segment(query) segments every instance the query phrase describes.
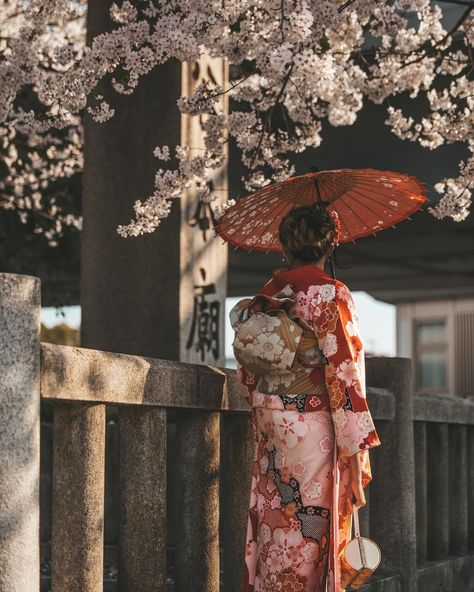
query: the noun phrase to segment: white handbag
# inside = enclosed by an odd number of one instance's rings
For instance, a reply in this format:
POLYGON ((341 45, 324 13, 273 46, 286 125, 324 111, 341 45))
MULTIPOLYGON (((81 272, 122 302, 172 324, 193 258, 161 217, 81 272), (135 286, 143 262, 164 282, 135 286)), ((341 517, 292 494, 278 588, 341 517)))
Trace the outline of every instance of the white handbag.
POLYGON ((374 572, 381 562, 381 551, 378 545, 372 540, 366 537, 360 536, 358 509, 354 504, 351 519, 351 531, 354 524, 354 536, 346 545, 343 552, 341 564, 341 586, 343 589, 349 586, 354 589, 360 588, 374 572))

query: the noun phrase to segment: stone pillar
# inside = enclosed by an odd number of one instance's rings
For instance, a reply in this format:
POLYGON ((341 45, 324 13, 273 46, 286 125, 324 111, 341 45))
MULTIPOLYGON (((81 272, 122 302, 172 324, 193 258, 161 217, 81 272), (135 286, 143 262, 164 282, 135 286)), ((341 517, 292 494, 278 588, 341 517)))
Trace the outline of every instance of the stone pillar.
MULTIPOLYGON (((136 199, 144 199, 153 193, 155 171, 169 163, 161 163, 152 154, 156 145, 169 145, 171 149, 182 142, 192 148, 191 154, 202 154, 202 118, 182 117, 175 102, 182 93, 188 95, 204 76, 211 75, 217 83, 226 86, 226 67, 222 61, 202 58, 198 64, 183 65, 175 60, 158 67, 142 79, 132 96, 116 94, 108 84, 100 90, 115 109, 115 117, 104 123, 95 123, 88 114, 85 118, 85 163, 83 179, 83 208, 84 224, 81 242, 81 266, 82 346, 165 359, 224 365, 224 306, 226 290, 227 247, 210 229, 204 234, 195 218, 209 218, 209 210, 196 212, 197 202, 192 188, 179 199, 173 201, 169 216, 162 221, 154 233, 134 238, 123 239, 115 231, 120 224, 126 224, 134 217, 133 204, 136 199), (202 356, 199 348, 199 335, 205 351, 202 356)), ((108 13, 112 0, 89 0, 88 39, 112 27, 108 13)), ((226 174, 222 169, 212 182, 219 202, 226 198, 226 174)), ((222 108, 226 109, 224 94, 222 108)))
MULTIPOLYGON (((180 258, 180 361, 195 363, 208 363, 223 367, 225 363, 224 330, 225 299, 227 288, 227 246, 220 237, 214 237, 209 209, 205 209, 196 199, 195 192, 192 188, 181 197, 180 258), (212 339, 211 350, 204 349, 198 344, 199 318, 196 314, 200 307, 203 311, 200 319, 210 318, 210 322, 203 325, 208 327, 208 338, 212 339), (202 230, 199 224, 208 229, 202 230)), ((182 94, 189 97, 204 78, 214 80, 224 89, 228 86, 227 64, 223 61, 203 56, 196 64, 183 64, 182 75, 182 94)), ((183 145, 189 146, 193 155, 201 154, 204 147, 202 125, 204 116, 198 117, 181 116, 181 141, 183 145)), ((212 182, 212 189, 216 197, 216 203, 224 202, 227 195, 227 171, 225 167, 215 172, 212 182)), ((219 105, 223 112, 227 112, 227 94, 223 96, 219 105)))
POLYGON ((468 547, 469 551, 474 551, 474 426, 468 426, 467 431, 468 462, 467 478, 468 492, 468 531, 469 535, 468 542, 468 547))
POLYGON ((37 592, 40 586, 39 537, 40 413, 40 350, 39 339, 40 317, 40 282, 38 278, 12 274, 0 274, 0 468, 0 591, 5 592, 37 592))
POLYGON ((427 425, 427 489, 429 493, 427 500, 427 522, 428 560, 438 560, 447 559, 449 555, 449 519, 450 515, 449 504, 449 428, 448 424, 434 422, 427 425))
POLYGON ((425 564, 427 560, 427 540, 428 518, 427 509, 428 499, 427 476, 427 427, 425 422, 417 421, 415 424, 415 456, 416 488, 416 512, 417 534, 417 565, 420 566, 425 564))
POLYGON ((190 411, 181 413, 177 424, 176 455, 175 460, 180 468, 181 477, 173 493, 177 502, 176 579, 175 592, 219 592, 220 563, 219 552, 219 496, 220 444, 220 420, 218 412, 190 411))
POLYGON ((119 590, 125 592, 136 590, 142 592, 155 592, 166 588, 166 440, 166 410, 161 408, 133 406, 122 406, 119 411, 120 415, 121 446, 120 451, 120 502, 121 508, 120 537, 119 590))
POLYGON ((376 458, 374 479, 371 485, 370 510, 370 535, 381 547, 384 569, 399 574, 401 583, 401 589, 405 592, 416 592, 416 541, 415 486, 414 433, 411 360, 406 358, 367 358, 366 376, 367 384, 373 387, 383 387, 393 392, 396 407, 394 420, 376 423, 382 446, 373 449, 373 454, 376 458))
POLYGON ((105 475, 105 405, 93 403, 55 403, 53 430, 53 504, 52 537, 52 589, 56 592, 95 592, 101 589, 103 576, 104 495, 105 475))
MULTIPOLYGON (((227 283, 227 248, 211 229, 204 233, 201 228, 210 216, 209 207, 198 212, 193 187, 172 204, 170 213, 152 234, 126 239, 120 238, 115 229, 133 218, 133 205, 136 199, 144 199, 153 193, 155 170, 167 167, 153 156, 155 146, 169 145, 173 155, 175 146, 183 142, 192 148, 191 154, 202 153, 202 118, 190 118, 180 114, 176 102, 181 94, 189 95, 205 74, 226 87, 227 70, 223 61, 202 58, 198 64, 182 64, 174 60, 156 68, 141 80, 135 92, 129 96, 117 95, 108 84, 98 90, 108 99, 115 111, 115 116, 106 123, 94 123, 87 114, 85 120, 85 163, 83 179, 83 208, 84 224, 81 243, 81 265, 82 345, 86 347, 172 360, 223 366, 225 362, 224 343, 224 320, 227 283)), ((88 0, 88 39, 111 28, 109 9, 113 0, 88 0)), ((182 483, 181 466, 169 473, 176 476, 178 483, 170 482, 167 495, 167 518, 175 513, 175 488, 182 483)), ((167 411, 169 457, 175 458, 177 412, 167 411)), ((222 169, 212 181, 218 202, 226 200, 226 172, 222 169)), ((178 532, 170 532, 169 548, 182 535, 178 532)), ((221 100, 224 113, 227 107, 225 95, 221 100)))
POLYGON ((255 449, 255 444, 252 431, 252 424, 251 413, 222 413, 221 418, 221 470, 220 513, 220 536, 222 543, 223 575, 222 589, 228 592, 241 592, 244 575, 245 553, 250 492, 252 477, 252 465, 255 449))
POLYGON ((449 483, 450 487, 449 496, 449 533, 450 555, 462 556, 467 554, 468 546, 468 477, 466 468, 468 464, 467 435, 467 425, 454 424, 449 426, 449 483))
MULTIPOLYGON (((118 225, 127 224, 133 216, 133 202, 152 193, 154 172, 161 165, 152 153, 157 144, 178 144, 180 136, 180 119, 176 104, 180 91, 180 63, 167 63, 143 78, 132 96, 123 96, 112 91, 109 84, 102 89, 115 109, 115 117, 104 123, 95 123, 89 115, 85 115, 85 135, 82 207, 84 220, 81 241, 81 299, 82 313, 81 338, 83 346, 110 351, 175 360, 179 359, 179 311, 177 295, 179 291, 179 245, 180 209, 178 200, 174 203, 170 214, 155 233, 137 238, 122 239, 116 232, 118 225)), ((109 0, 89 0, 88 33, 89 38, 110 28, 109 7, 113 3, 109 0)))

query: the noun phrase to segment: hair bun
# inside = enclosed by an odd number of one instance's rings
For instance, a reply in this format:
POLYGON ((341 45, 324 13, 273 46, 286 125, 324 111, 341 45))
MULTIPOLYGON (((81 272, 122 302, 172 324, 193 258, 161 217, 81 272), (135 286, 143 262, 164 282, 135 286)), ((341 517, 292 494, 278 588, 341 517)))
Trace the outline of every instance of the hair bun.
POLYGON ((330 214, 334 213, 326 209, 331 203, 327 201, 317 201, 290 210, 282 220, 280 224, 279 234, 280 242, 299 259, 304 261, 319 259, 330 246, 338 243, 338 231, 335 218, 330 214))

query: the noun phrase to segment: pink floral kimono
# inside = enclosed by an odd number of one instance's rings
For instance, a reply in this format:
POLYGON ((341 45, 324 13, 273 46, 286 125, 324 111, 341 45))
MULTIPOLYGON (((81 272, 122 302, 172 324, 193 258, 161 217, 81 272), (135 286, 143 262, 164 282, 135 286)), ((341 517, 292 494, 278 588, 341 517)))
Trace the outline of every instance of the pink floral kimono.
POLYGON ((341 553, 350 535, 352 505, 349 492, 350 456, 362 450, 363 487, 372 479, 368 449, 381 444, 366 402, 363 345, 359 336, 358 321, 351 294, 346 285, 332 278, 315 265, 310 264, 297 268, 275 271, 260 293, 284 301, 293 298, 287 316, 300 321, 305 331, 295 338, 296 348, 292 353, 283 334, 295 329, 287 326, 283 328, 279 318, 267 316, 268 326, 259 325, 255 335, 240 334, 239 342, 234 341, 234 352, 251 352, 261 360, 273 362, 272 370, 258 374, 238 362, 237 369, 242 394, 252 408, 253 433, 255 444, 245 558, 243 592, 341 592, 341 553))

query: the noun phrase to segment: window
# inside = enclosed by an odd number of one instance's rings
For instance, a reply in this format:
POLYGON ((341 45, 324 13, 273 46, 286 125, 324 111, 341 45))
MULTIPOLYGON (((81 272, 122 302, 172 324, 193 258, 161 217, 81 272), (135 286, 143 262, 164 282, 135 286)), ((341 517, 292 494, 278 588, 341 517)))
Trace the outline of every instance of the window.
POLYGON ((447 391, 447 333, 446 320, 417 321, 415 325, 415 365, 416 383, 417 389, 423 389, 433 391, 447 391))

